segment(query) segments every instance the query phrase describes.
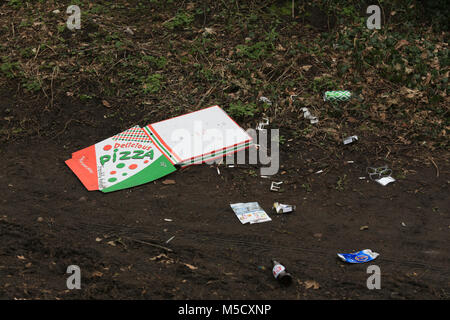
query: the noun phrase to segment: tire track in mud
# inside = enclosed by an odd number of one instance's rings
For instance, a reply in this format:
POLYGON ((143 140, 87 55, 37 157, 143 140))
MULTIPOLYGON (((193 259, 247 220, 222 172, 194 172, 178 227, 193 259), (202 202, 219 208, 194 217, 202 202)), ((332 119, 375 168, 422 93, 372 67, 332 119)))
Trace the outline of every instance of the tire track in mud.
MULTIPOLYGON (((235 239, 227 239, 196 231, 195 234, 183 234, 183 238, 187 238, 193 240, 211 243, 212 242, 221 247, 228 247, 231 245, 229 244, 247 248, 250 247, 269 250, 283 250, 307 253, 315 256, 318 255, 324 257, 329 256, 324 252, 326 249, 319 250, 296 246, 296 247, 276 245, 265 243, 262 241, 264 237, 251 236, 254 238, 260 238, 254 241, 235 239)), ((160 244, 165 240, 149 239, 144 237, 149 233, 155 234, 155 231, 142 227, 138 227, 123 225, 115 225, 84 223, 80 223, 79 226, 88 228, 93 227, 99 228, 111 232, 116 235, 129 235, 131 234, 135 237, 139 235, 145 235, 142 240, 155 242, 156 244, 160 244)), ((444 275, 450 274, 450 270, 446 267, 442 266, 437 266, 419 262, 406 260, 402 261, 383 256, 381 261, 390 263, 397 264, 409 267, 441 272, 444 275)), ((98 232, 98 230, 92 230, 92 232, 98 232)), ((161 239, 166 237, 159 236, 161 239)), ((335 250, 330 248, 330 251, 335 250)))

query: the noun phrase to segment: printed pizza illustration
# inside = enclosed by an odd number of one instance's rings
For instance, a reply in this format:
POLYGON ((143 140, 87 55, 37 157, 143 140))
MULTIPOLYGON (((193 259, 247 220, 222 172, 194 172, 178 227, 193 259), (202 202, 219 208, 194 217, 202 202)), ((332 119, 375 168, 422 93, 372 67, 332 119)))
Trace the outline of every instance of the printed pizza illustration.
POLYGON ((72 159, 65 161, 86 187, 89 190, 100 190, 103 192, 110 192, 143 184, 154 180, 175 171, 175 167, 167 159, 158 149, 154 147, 153 143, 138 125, 123 132, 89 147, 72 154, 72 159))

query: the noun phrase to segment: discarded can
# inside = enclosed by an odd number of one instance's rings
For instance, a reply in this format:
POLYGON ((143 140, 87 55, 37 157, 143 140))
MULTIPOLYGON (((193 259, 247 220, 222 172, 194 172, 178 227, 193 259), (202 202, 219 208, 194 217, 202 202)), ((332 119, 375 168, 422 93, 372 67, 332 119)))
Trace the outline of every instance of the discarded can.
POLYGON ((350 263, 364 263, 376 259, 379 255, 378 253, 374 252, 369 249, 366 249, 358 252, 345 254, 345 253, 341 254, 337 254, 339 258, 340 258, 344 261, 350 263))
POLYGON ((292 280, 292 276, 284 270, 286 270, 286 269, 283 265, 278 262, 274 260, 272 260, 273 266, 272 272, 274 277, 283 285, 287 286, 287 285, 291 284, 292 280))
POLYGON ((348 101, 352 97, 352 93, 349 91, 326 91, 323 97, 324 101, 339 102, 344 101, 348 101))
POLYGON ((355 136, 351 136, 344 139, 343 142, 344 145, 350 144, 354 142, 358 141, 358 136, 354 135, 355 136))
POLYGON ((282 203, 275 202, 273 205, 273 207, 276 211, 278 213, 287 213, 292 212, 295 210, 296 206, 294 205, 280 204, 282 203))

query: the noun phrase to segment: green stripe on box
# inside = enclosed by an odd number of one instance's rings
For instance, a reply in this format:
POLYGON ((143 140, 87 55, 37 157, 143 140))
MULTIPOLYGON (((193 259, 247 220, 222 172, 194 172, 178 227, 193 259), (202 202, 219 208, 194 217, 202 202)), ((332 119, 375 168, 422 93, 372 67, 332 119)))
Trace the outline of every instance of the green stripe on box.
POLYGON ((109 187, 101 190, 102 192, 106 193, 123 189, 129 188, 147 183, 153 181, 169 174, 177 170, 168 159, 163 155, 158 158, 154 162, 138 173, 123 181, 109 187))

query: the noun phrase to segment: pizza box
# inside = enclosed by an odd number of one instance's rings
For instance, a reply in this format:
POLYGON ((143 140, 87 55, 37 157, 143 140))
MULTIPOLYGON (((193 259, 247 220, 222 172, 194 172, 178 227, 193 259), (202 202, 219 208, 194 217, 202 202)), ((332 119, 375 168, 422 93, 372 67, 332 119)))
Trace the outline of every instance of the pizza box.
POLYGON ((248 148, 252 142, 252 137, 237 124, 223 109, 216 105, 211 107, 148 125, 144 127, 144 131, 153 142, 156 147, 167 157, 172 164, 182 166, 201 163, 211 160, 248 148))

